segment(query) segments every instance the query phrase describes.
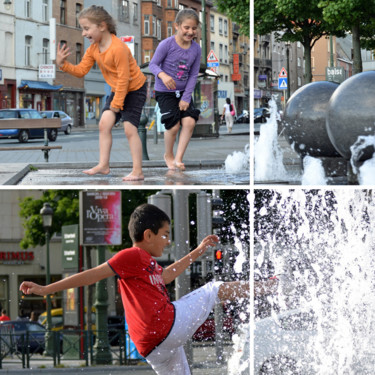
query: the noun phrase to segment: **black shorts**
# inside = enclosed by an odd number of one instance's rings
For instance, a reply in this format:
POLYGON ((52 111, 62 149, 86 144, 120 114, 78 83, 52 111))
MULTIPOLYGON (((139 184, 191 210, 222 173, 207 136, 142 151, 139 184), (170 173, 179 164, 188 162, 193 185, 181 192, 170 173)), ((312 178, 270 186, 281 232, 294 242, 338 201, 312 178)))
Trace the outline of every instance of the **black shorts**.
POLYGON ((199 117, 200 111, 194 107, 194 104, 192 98, 188 109, 185 111, 180 111, 179 107, 179 103, 181 99, 183 92, 180 92, 180 96, 178 98, 175 92, 163 92, 155 91, 155 97, 159 106, 161 114, 161 121, 164 125, 167 130, 171 129, 172 127, 176 125, 180 122, 182 118, 188 117, 192 117, 196 122, 199 117))
MULTIPOLYGON (((115 112, 116 118, 115 124, 119 121, 127 121, 131 123, 138 128, 144 104, 146 100, 147 94, 147 82, 139 89, 134 91, 128 92, 125 98, 123 108, 120 112, 116 113, 115 112)), ((112 101, 115 94, 113 91, 107 99, 103 111, 110 110, 110 105, 112 101)))

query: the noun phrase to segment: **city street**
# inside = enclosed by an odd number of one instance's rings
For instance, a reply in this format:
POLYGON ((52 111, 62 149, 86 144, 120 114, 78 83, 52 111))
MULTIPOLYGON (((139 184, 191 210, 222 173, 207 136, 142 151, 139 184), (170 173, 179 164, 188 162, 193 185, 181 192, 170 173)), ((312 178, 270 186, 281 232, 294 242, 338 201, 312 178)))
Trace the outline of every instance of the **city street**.
MULTIPOLYGON (((106 176, 87 176, 81 171, 95 165, 98 161, 99 154, 98 145, 98 129, 89 128, 86 130, 76 129, 69 135, 59 134, 56 142, 50 142, 50 145, 62 145, 62 150, 51 150, 48 164, 44 160, 44 153, 38 150, 26 151, 1 151, 1 157, 0 184, 20 184, 20 180, 28 174, 31 179, 25 178, 22 184, 44 185, 48 184, 75 185, 86 185, 101 184, 110 185, 122 183, 121 178, 130 172, 132 164, 128 144, 122 128, 113 129, 113 143, 111 155, 111 174, 106 176), (16 174, 17 178, 9 182, 16 174)), ((143 162, 144 168, 145 180, 135 184, 169 184, 191 185, 202 184, 249 184, 250 178, 246 164, 249 160, 244 148, 249 144, 249 124, 235 124, 232 133, 228 134, 225 127, 221 125, 219 138, 192 138, 188 146, 185 156, 184 161, 187 168, 186 172, 168 171, 163 160, 164 148, 163 136, 159 136, 156 144, 152 135, 147 135, 147 152, 149 160, 143 162), (224 169, 226 158, 235 153, 242 153, 245 168, 234 173, 224 169)), ((18 147, 23 147, 16 139, 1 139, 1 146, 18 147)), ((30 140, 27 145, 42 145, 44 140, 30 140)), ((240 162, 236 159, 232 164, 240 162)))

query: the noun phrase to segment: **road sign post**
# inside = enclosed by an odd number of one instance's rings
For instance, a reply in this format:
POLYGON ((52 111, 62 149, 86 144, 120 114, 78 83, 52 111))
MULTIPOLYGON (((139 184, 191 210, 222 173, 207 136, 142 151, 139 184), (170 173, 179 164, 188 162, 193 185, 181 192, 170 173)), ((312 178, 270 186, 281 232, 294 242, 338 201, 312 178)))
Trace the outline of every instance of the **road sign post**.
POLYGON ((288 75, 286 70, 283 66, 279 74, 278 83, 278 88, 279 90, 283 90, 284 102, 284 108, 285 110, 286 103, 286 99, 285 101, 286 95, 286 91, 288 88, 288 75))

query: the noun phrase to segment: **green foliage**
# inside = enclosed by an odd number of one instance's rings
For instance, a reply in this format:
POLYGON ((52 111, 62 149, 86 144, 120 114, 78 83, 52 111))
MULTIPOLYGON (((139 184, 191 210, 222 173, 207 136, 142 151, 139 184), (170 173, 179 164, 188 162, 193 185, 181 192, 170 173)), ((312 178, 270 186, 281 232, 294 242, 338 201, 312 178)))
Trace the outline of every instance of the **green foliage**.
POLYGON ((227 15, 231 20, 239 25, 241 33, 245 35, 250 36, 250 0, 240 0, 242 1, 234 0, 215 0, 215 4, 219 11, 227 15))
MULTIPOLYGON (((45 190, 40 199, 29 197, 24 198, 20 203, 20 217, 24 219, 23 225, 25 229, 24 237, 20 243, 21 249, 26 249, 30 247, 43 246, 45 243, 45 234, 40 213, 44 203, 49 202, 54 212, 51 235, 61 232, 61 227, 65 225, 79 224, 79 190, 45 190)), ((122 190, 123 236, 123 245, 111 248, 114 250, 118 250, 131 245, 131 241, 127 229, 127 224, 131 214, 136 207, 141 204, 147 202, 147 197, 155 193, 155 190, 122 190)))

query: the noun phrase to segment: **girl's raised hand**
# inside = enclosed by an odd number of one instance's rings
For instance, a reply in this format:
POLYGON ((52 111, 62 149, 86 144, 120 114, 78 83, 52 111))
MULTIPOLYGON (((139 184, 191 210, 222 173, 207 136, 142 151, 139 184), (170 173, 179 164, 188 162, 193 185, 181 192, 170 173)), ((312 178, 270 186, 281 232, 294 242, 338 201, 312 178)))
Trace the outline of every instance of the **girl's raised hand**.
POLYGON ((39 285, 33 282, 25 281, 20 285, 20 291, 27 295, 30 294, 34 294, 42 296, 46 295, 45 288, 47 287, 39 285))
POLYGON ((59 67, 63 65, 67 57, 71 54, 69 49, 66 44, 63 44, 61 47, 60 42, 57 47, 56 60, 56 65, 59 67))

